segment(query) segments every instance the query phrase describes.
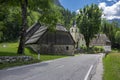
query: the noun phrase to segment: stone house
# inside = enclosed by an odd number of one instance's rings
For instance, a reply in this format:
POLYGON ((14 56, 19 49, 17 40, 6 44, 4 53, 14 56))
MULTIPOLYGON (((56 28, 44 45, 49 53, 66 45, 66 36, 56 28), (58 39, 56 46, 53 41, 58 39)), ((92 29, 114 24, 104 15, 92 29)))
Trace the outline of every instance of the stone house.
POLYGON ((104 34, 98 34, 95 36, 96 37, 92 39, 90 43, 90 46, 102 46, 106 52, 109 51, 111 51, 111 42, 108 37, 104 34))
POLYGON ((75 43, 75 42, 72 37, 70 33, 66 30, 66 28, 61 25, 60 24, 56 25, 56 30, 53 32, 52 32, 47 29, 49 28, 41 25, 39 24, 41 23, 35 23, 34 25, 27 30, 26 37, 26 43, 25 41, 26 46, 31 48, 32 49, 36 52, 42 54, 51 54, 66 55, 74 55, 75 43))

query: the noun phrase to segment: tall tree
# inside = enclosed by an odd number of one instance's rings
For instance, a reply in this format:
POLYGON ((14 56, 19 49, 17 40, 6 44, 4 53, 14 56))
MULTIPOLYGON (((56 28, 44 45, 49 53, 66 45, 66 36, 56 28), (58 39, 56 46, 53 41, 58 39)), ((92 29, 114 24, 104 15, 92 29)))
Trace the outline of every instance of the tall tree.
POLYGON ((95 35, 96 34, 98 33, 100 28, 101 22, 101 17, 102 13, 98 6, 95 4, 93 4, 89 6, 88 5, 86 6, 82 9, 80 9, 77 20, 77 25, 80 29, 80 31, 84 36, 86 43, 87 48, 89 48, 89 45, 90 41, 95 35))
MULTIPOLYGON (((28 13, 27 15, 28 8, 31 10, 38 10, 38 9, 42 12, 49 11, 47 10, 51 8, 51 2, 52 4, 53 0, 15 0, 17 1, 11 0, 0 0, 0 2, 2 5, 9 6, 15 6, 13 7, 20 6, 21 7, 21 11, 22 21, 21 33, 20 36, 21 34, 20 39, 18 50, 18 52, 16 53, 20 54, 24 54, 25 41, 25 37, 27 26, 27 17, 28 13)), ((44 16, 46 16, 45 14, 44 16)))
POLYGON ((20 0, 21 9, 22 13, 22 26, 21 31, 20 35, 21 33, 19 46, 18 48, 18 52, 16 53, 20 54, 24 54, 25 41, 25 37, 27 26, 27 12, 28 0, 20 0))
POLYGON ((120 31, 117 31, 115 35, 116 42, 120 45, 120 31))
POLYGON ((115 36, 116 32, 119 30, 118 23, 114 22, 110 22, 104 19, 103 21, 102 19, 101 30, 101 31, 107 35, 111 42, 112 47, 114 47, 115 43, 116 45, 115 36))
POLYGON ((74 12, 72 12, 67 9, 62 9, 61 11, 62 15, 62 19, 61 19, 63 22, 64 25, 68 30, 71 26, 74 19, 75 21, 76 15, 76 13, 74 12))

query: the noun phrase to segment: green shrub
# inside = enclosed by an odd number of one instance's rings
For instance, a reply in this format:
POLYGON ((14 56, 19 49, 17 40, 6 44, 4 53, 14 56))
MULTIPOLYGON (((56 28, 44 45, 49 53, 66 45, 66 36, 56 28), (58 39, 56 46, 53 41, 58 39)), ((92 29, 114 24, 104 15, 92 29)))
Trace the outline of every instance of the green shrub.
POLYGON ((99 46, 93 46, 88 49, 85 47, 81 47, 82 50, 86 53, 91 54, 100 53, 104 52, 104 51, 103 47, 99 46))

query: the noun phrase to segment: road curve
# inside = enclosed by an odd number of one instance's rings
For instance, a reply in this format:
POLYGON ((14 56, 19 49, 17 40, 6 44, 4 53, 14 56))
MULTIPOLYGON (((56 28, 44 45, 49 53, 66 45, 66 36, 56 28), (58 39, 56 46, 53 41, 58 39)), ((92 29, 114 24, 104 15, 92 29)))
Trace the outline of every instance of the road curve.
POLYGON ((80 54, 82 55, 73 56, 59 59, 47 61, 45 62, 38 63, 25 66, 16 67, 2 70, 0 70, 0 80, 87 80, 91 72, 97 63, 100 57, 100 54, 80 54))

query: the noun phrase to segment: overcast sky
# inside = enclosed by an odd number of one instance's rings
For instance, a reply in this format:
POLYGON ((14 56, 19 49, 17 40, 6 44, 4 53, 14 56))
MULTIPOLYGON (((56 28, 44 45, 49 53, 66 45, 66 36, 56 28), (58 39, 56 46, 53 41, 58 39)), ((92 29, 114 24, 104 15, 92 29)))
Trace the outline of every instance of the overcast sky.
POLYGON ((84 7, 85 5, 89 5, 93 3, 98 4, 98 5, 103 11, 103 13, 102 17, 105 18, 109 20, 116 19, 120 19, 120 0, 59 0, 60 2, 65 8, 70 10, 71 11, 75 11, 79 10, 79 9, 84 7))

